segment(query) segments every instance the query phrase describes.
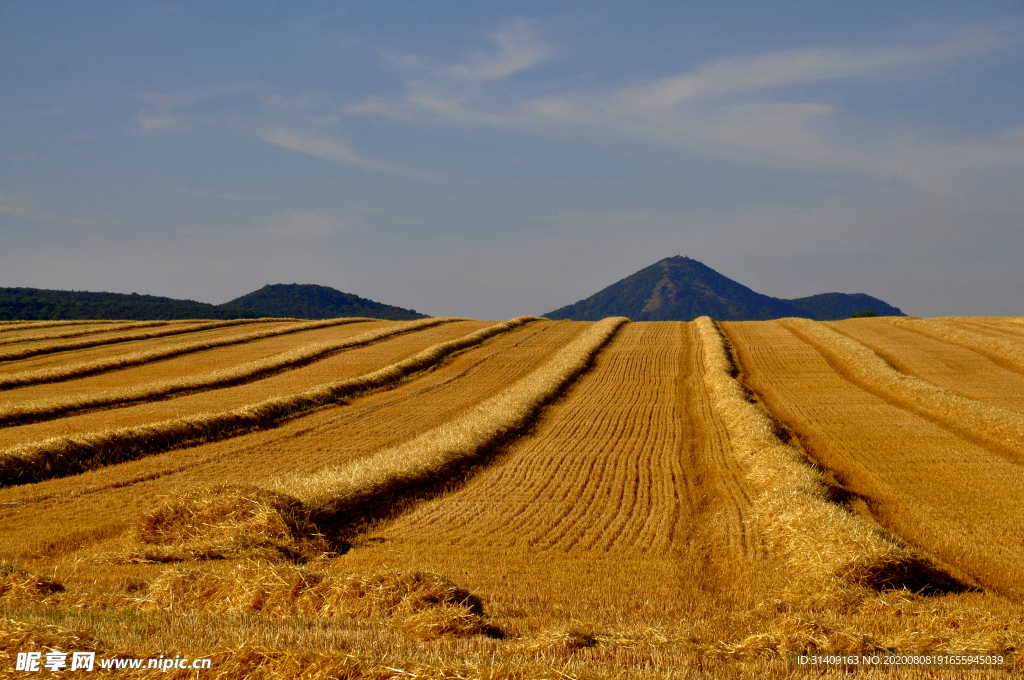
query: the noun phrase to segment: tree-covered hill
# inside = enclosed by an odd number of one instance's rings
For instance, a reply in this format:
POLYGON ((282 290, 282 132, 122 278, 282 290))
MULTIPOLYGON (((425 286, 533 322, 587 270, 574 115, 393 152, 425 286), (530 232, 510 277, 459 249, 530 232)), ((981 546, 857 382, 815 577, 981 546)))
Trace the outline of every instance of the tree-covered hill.
POLYGON ((800 308, 813 318, 823 320, 843 319, 848 318, 852 315, 864 312, 872 312, 878 316, 905 316, 899 308, 890 305, 881 300, 865 294, 846 294, 833 292, 820 294, 808 297, 786 300, 790 304, 800 308))
POLYGON ((69 320, 92 319, 141 320, 209 319, 255 318, 260 315, 248 311, 193 301, 146 295, 97 292, 51 290, 30 288, 0 288, 0 320, 69 320))
POLYGON ((870 296, 859 294, 828 293, 794 300, 784 300, 760 294, 691 258, 678 256, 664 259, 578 302, 545 314, 551 319, 596 320, 610 316, 625 316, 635 321, 688 320, 705 315, 718 320, 763 320, 787 317, 805 317, 820 320, 846 319, 855 312, 872 311, 880 315, 903 315, 900 310, 870 296))
POLYGON ((426 318, 415 311, 380 303, 323 286, 290 284, 271 285, 221 305, 147 295, 23 288, 0 288, 0 320, 68 320, 91 319, 132 320, 220 319, 271 317, 314 319, 359 316, 396 320, 426 318))
POLYGON ((273 284, 225 303, 224 307, 240 309, 262 316, 292 316, 308 319, 314 319, 361 316, 392 320, 409 320, 427 317, 413 310, 385 304, 323 286, 308 284, 273 284))

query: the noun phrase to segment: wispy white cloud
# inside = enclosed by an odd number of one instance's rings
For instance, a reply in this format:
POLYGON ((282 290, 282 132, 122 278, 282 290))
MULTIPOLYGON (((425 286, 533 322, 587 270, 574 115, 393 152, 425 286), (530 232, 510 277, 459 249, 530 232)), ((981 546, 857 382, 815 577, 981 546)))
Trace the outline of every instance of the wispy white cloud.
POLYGON ((0 215, 7 215, 21 218, 69 224, 96 225, 103 223, 99 221, 84 219, 49 212, 40 208, 31 200, 21 196, 0 192, 0 215))
POLYGON ((995 164, 1024 164, 1024 131, 1010 131, 998 139, 951 142, 877 130, 854 139, 845 133, 842 108, 833 103, 790 93, 787 88, 847 80, 875 80, 913 77, 919 70, 1013 46, 1013 26, 968 28, 929 44, 863 47, 821 47, 718 60, 681 74, 609 92, 578 92, 538 98, 518 97, 506 88, 482 88, 475 82, 530 68, 554 52, 539 42, 531 24, 520 23, 495 36, 497 52, 460 65, 432 66, 420 57, 407 57, 404 63, 411 69, 402 98, 390 100, 376 96, 341 109, 348 115, 373 115, 399 120, 420 119, 544 131, 596 130, 764 167, 830 166, 908 182, 929 191, 955 183, 962 172, 995 164))
POLYGON ((144 111, 139 111, 136 115, 136 120, 139 130, 145 133, 150 134, 170 130, 179 130, 188 129, 189 127, 181 117, 167 112, 152 113, 144 111))
POLYGON ((18 217, 34 219, 46 219, 31 201, 15 195, 0 193, 0 214, 4 214, 18 217))
POLYGON ((253 130, 252 135, 266 143, 334 162, 392 175, 421 179, 432 178, 424 172, 404 166, 368 158, 359 155, 346 143, 323 136, 311 136, 283 128, 261 129, 253 130))
POLYGON ((495 32, 491 36, 497 48, 493 53, 479 52, 469 61, 444 67, 443 73, 451 78, 470 81, 491 80, 505 78, 532 67, 548 59, 552 54, 550 48, 539 40, 532 22, 520 19, 495 32))
POLYGON ((198 103, 219 97, 238 94, 257 93, 266 87, 262 84, 255 82, 239 82, 220 85, 201 87, 189 91, 173 92, 147 92, 136 94, 137 98, 149 105, 149 110, 140 110, 136 115, 137 130, 145 134, 155 134, 166 131, 192 129, 187 116, 183 113, 185 109, 198 103))
POLYGON ((419 75, 423 74, 442 77, 458 81, 479 82, 503 79, 533 67, 550 58, 553 54, 552 49, 539 39, 534 22, 524 19, 518 19, 489 34, 495 48, 489 51, 477 50, 465 61, 449 64, 439 64, 419 55, 390 56, 391 60, 402 68, 411 70, 419 75))
POLYGON ((611 105, 630 114, 649 119, 667 116, 678 105, 728 94, 846 79, 903 75, 909 67, 990 52, 1007 45, 1008 41, 1001 31, 975 29, 962 32, 936 45, 905 47, 882 46, 864 49, 824 48, 785 51, 744 58, 723 60, 701 67, 690 73, 662 79, 651 84, 625 89, 616 94, 611 105))

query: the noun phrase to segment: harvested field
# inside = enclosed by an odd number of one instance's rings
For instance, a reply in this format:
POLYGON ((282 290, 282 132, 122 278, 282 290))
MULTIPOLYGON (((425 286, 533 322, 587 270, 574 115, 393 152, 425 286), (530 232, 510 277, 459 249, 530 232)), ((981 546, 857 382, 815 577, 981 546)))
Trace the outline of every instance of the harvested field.
POLYGON ((124 323, 122 321, 110 320, 53 320, 51 321, 12 321, 0 322, 0 328, 5 329, 16 329, 20 330, 42 328, 51 328, 69 326, 100 326, 110 324, 124 323))
POLYGON ((1019 499, 1024 492, 1024 467, 986 446, 970 428, 923 417, 910 407, 908 398, 887 399, 863 388, 815 344, 810 344, 787 327, 787 322, 767 322, 762 324, 728 323, 723 325, 737 349, 739 360, 748 384, 785 425, 800 434, 800 441, 815 461, 833 472, 844 488, 861 499, 872 517, 895 534, 930 553, 968 580, 1019 600, 1024 594, 1024 527, 1019 520, 1019 499))
MULTIPOLYGON (((230 321, 204 322, 185 324, 168 324, 161 328, 144 330, 116 328, 111 332, 93 333, 87 338, 77 338, 71 341, 53 342, 23 341, 13 348, 0 349, 0 361, 14 361, 36 356, 77 350, 100 346, 192 333, 211 329, 252 324, 253 320, 232 320, 230 321)), ((44 337, 38 340, 50 340, 44 337)))
POLYGON ((267 322, 257 331, 240 332, 236 329, 208 331, 200 329, 186 341, 159 343, 155 346, 145 343, 141 349, 138 342, 126 342, 121 352, 90 352, 76 353, 74 362, 58 363, 51 358, 40 361, 20 361, 0 364, 0 379, 0 390, 18 386, 62 381, 112 370, 117 370, 218 347, 242 344, 270 337, 330 326, 365 321, 357 318, 291 323, 267 322))
MULTIPOLYGON (((208 330, 215 342, 177 355, 5 390, 0 405, 0 446, 26 477, 0 489, 0 665, 18 651, 61 645, 123 656, 208 656, 218 677, 533 678, 783 677, 788 650, 1014 650, 1024 643, 1024 545, 1019 509, 1024 487, 1014 430, 1024 411, 1024 376, 1008 357, 1024 348, 1024 327, 1004 319, 862 319, 840 322, 561 322, 522 318, 506 323, 453 320, 348 323, 295 329, 296 322, 256 322, 274 334, 238 343, 246 328, 208 330), (37 422, 10 420, 17 411, 37 410, 37 422)), ((168 352, 182 337, 130 341, 131 353, 97 346, 26 359, 56 371, 78 364, 168 352)), ((156 677, 152 671, 125 671, 127 677, 156 677)), ((897 671, 884 677, 920 677, 917 671, 897 671)))
POLYGON ((1024 376, 1024 333, 1017 344, 1022 356, 1021 370, 1014 370, 998 359, 1007 357, 988 358, 984 340, 978 340, 978 349, 973 349, 956 341, 960 338, 951 334, 945 340, 940 330, 933 335, 917 330, 922 324, 894 324, 883 321, 867 319, 854 323, 840 322, 827 325, 863 344, 901 372, 972 399, 1024 414, 1024 391, 1021 387, 1024 376))
POLYGON ((61 329, 55 331, 49 328, 35 332, 23 331, 8 331, 6 327, 0 325, 0 345, 7 345, 21 342, 72 338, 106 332, 130 330, 142 328, 158 327, 184 323, 172 321, 148 321, 144 322, 134 322, 119 324, 98 324, 79 326, 73 330, 61 329))
POLYGON ((390 337, 451 321, 447 319, 430 319, 405 323, 351 325, 305 332, 302 340, 317 340, 294 348, 296 338, 291 338, 292 350, 265 356, 278 338, 260 342, 256 347, 246 347, 245 362, 233 365, 230 358, 189 355, 184 358, 128 370, 130 374, 118 377, 123 382, 140 381, 131 387, 96 388, 112 382, 109 374, 80 380, 69 384, 35 386, 8 392, 9 400, 0 409, 0 423, 30 422, 55 418, 72 412, 112 406, 122 406, 141 401, 149 402, 164 398, 250 382, 284 371, 301 367, 325 359, 338 352, 380 341, 390 337), (145 382, 139 379, 153 374, 175 376, 145 382), (199 368, 210 365, 221 367, 199 372, 199 368))

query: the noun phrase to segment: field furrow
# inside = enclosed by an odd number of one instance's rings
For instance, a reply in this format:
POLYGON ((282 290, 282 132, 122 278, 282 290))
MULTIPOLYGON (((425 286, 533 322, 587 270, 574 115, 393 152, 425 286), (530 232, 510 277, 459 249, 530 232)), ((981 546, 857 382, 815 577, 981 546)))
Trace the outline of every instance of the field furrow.
MULTIPOLYGON (((57 512, 100 513, 104 525, 122 526, 131 517, 176 490, 201 486, 214 482, 243 483, 270 483, 283 476, 313 472, 325 466, 356 460, 384 447, 396 445, 458 415, 536 368, 587 327, 582 323, 538 321, 496 337, 478 347, 452 357, 432 371, 388 389, 361 397, 348 405, 330 407, 266 430, 227 440, 164 453, 62 479, 0 489, 0 507, 47 500, 63 508, 57 512)), ((479 328, 490 326, 485 322, 463 322, 479 328)), ((364 349, 382 351, 387 342, 364 349)), ((449 324, 423 333, 457 326, 449 324)))
MULTIPOLYGON (((106 361, 129 354, 176 346, 201 340, 210 340, 215 341, 253 332, 254 326, 241 326, 199 331, 188 337, 173 336, 152 340, 144 340, 85 349, 24 359, 13 362, 0 363, 0 389, 10 389, 19 385, 4 385, 3 381, 9 376, 29 372, 40 372, 48 370, 57 370, 73 365, 99 361, 106 361)), ((267 321, 259 324, 258 329, 275 329, 284 328, 295 323, 290 321, 267 321)))
POLYGON ((816 349, 779 322, 732 322, 722 324, 735 348, 746 383, 762 398, 772 413, 797 434, 802 444, 817 462, 834 473, 846 489, 864 499, 876 519, 889 530, 938 558, 962 575, 1016 598, 1024 597, 1024 527, 1019 520, 1019 499, 1024 496, 1024 469, 980 445, 859 387, 839 371, 816 349))
POLYGON ((84 339, 73 339, 63 342, 24 342, 13 348, 0 350, 0 362, 18 361, 37 356, 68 352, 96 347, 195 333, 208 330, 254 324, 258 320, 237 320, 176 324, 142 332, 126 332, 98 333, 84 339))
POLYGON ((1024 463, 1024 414, 963 396, 959 393, 898 371, 866 346, 820 323, 801 319, 788 319, 780 322, 803 340, 812 345, 828 359, 833 367, 862 388, 904 409, 910 410, 949 429, 957 435, 974 441, 1015 463, 1024 463))
MULTIPOLYGON (((957 323, 952 320, 941 322, 937 320, 894 319, 889 322, 903 329, 909 330, 921 335, 960 346, 978 353, 1007 369, 1024 375, 1024 328, 1017 329, 1010 333, 991 332, 993 324, 975 324, 957 323)), ((999 324, 1003 327, 1016 328, 1008 324, 999 324)))
POLYGON ((393 384, 410 374, 430 367, 446 355, 522 324, 527 319, 517 319, 453 339, 449 338, 423 346, 432 338, 429 327, 422 337, 414 337, 412 349, 398 341, 402 359, 389 361, 382 367, 378 357, 369 365, 360 362, 361 356, 340 358, 343 366, 339 374, 325 374, 327 366, 313 365, 240 387, 206 391, 194 396, 166 402, 148 403, 116 411, 121 416, 116 427, 95 427, 104 422, 103 413, 66 418, 57 422, 9 428, 0 432, 19 443, 0 450, 0 482, 14 484, 77 473, 93 468, 134 459, 173 447, 236 435, 240 432, 272 426, 282 419, 333 403, 357 393, 393 384), (60 434, 32 439, 41 430, 45 433, 48 425, 59 429, 60 434))
POLYGON ((68 416, 57 420, 0 428, 0 450, 14 445, 40 441, 55 436, 73 436, 108 429, 126 428, 144 424, 187 417, 204 413, 221 412, 270 399, 298 393, 320 384, 355 378, 410 356, 434 344, 456 338, 479 328, 473 322, 456 322, 385 340, 379 344, 354 349, 308 365, 236 386, 210 389, 177 397, 140 403, 121 408, 68 416))
POLYGON ((450 421, 443 422, 407 442, 380 450, 363 459, 322 469, 313 474, 280 480, 274 488, 299 500, 317 523, 358 530, 366 519, 388 516, 401 510, 404 497, 443 490, 443 485, 466 474, 469 466, 486 464, 496 448, 526 427, 543 408, 588 368, 594 356, 627 320, 613 317, 594 324, 532 372, 450 421))
MULTIPOLYGON (((687 405, 707 396, 694 369, 696 340, 686 323, 631 323, 599 354, 591 371, 584 375, 562 400, 549 408, 531 434, 511 446, 499 462, 453 494, 426 504, 386 529, 379 537, 387 542, 502 549, 515 547, 558 552, 638 552, 668 555, 685 550, 701 525, 694 519, 703 512, 741 523, 742 510, 718 508, 718 487, 739 487, 725 498, 726 504, 745 502, 741 481, 727 468, 720 468, 710 448, 723 440, 721 425, 708 410, 708 419, 696 422, 682 415, 687 405)), ((731 523, 726 534, 741 535, 743 530, 731 523)), ((743 555, 742 540, 735 548, 743 555)))
POLYGON ((0 322, 3 330, 15 329, 20 330, 28 329, 60 327, 64 326, 97 325, 113 324, 122 323, 122 321, 112 320, 52 320, 48 321, 12 321, 0 322))
MULTIPOLYGON (((389 337, 449 322, 447 318, 433 318, 416 321, 392 323, 375 328, 378 324, 356 324, 333 329, 336 338, 329 341, 300 345, 287 352, 212 371, 103 391, 82 391, 78 384, 79 394, 59 393, 48 398, 20 401, 16 398, 24 396, 18 391, 7 392, 7 396, 14 398, 0 404, 0 425, 22 422, 35 422, 54 419, 70 413, 110 406, 122 406, 141 401, 149 402, 173 396, 252 382, 282 371, 295 369, 324 359, 343 350, 378 342, 389 337)), ((26 392, 43 391, 37 388, 26 388, 26 392)), ((292 338, 294 345, 300 338, 292 338)), ((44 388, 54 389, 53 384, 44 388)), ((247 350, 244 355, 252 356, 247 350)))
POLYGON ((11 331, 0 325, 0 346, 19 343, 72 338, 108 332, 131 330, 141 328, 169 326, 175 324, 187 324, 191 322, 173 321, 144 321, 127 323, 79 326, 73 330, 63 330, 56 332, 51 329, 41 329, 33 333, 26 331, 11 331))
MULTIPOLYGON (((1024 645, 1024 529, 1019 520, 1024 474, 961 417, 956 427, 919 414, 946 394, 1016 417, 1022 413, 1014 384, 1021 373, 961 344, 916 331, 919 320, 862 319, 826 324, 790 321, 717 324, 704 316, 692 322, 572 322, 523 317, 502 323, 449 319, 294 327, 291 321, 260 326, 289 332, 204 349, 55 383, 23 385, 0 392, 0 421, 34 409, 83 408, 1 426, 0 497, 0 661, 14 667, 13 649, 86 648, 132 654, 211 654, 216 675, 228 677, 377 677, 540 678, 784 677, 789 650, 1014 650, 1024 645), (909 384, 913 400, 891 394, 909 384)), ((938 324, 979 341, 1012 343, 1019 327, 1003 318, 938 324)), ((112 344, 23 360, 57 366, 122 357, 126 349, 112 344)), ((171 337, 129 342, 131 353, 159 352, 183 343, 171 337)), ((223 341, 245 334, 244 328, 203 331, 223 341)), ((98 328, 96 324, 35 331, 43 335, 98 328)))
POLYGON ((312 329, 366 321, 365 319, 351 318, 281 324, 266 322, 260 330, 241 332, 236 328, 199 331, 185 341, 139 341, 115 346, 121 351, 112 353, 80 355, 72 353, 73 363, 54 361, 52 356, 49 362, 36 362, 30 359, 31 365, 18 362, 0 365, 0 390, 19 386, 62 381, 162 360, 213 348, 242 344, 265 338, 289 334, 312 329))
MULTIPOLYGON (((978 352, 958 344, 913 332, 902 325, 896 325, 883 320, 859 319, 830 323, 826 325, 863 344, 901 372, 970 398, 1024 414, 1024 371, 1018 372, 1007 369, 978 352)), ((1020 344, 1024 348, 1024 337, 1020 344)))
POLYGON ((43 401, 59 399, 85 398, 98 393, 122 389, 126 387, 177 379, 190 379, 203 374, 221 370, 233 370, 246 363, 264 360, 293 350, 298 346, 341 341, 357 335, 389 328, 399 322, 385 321, 370 321, 303 331, 256 340, 240 345, 229 345, 202 350, 175 357, 54 383, 44 383, 11 388, 0 393, 0 404, 7 404, 13 407, 33 401, 43 401))
MULTIPOLYGON (((937 317, 939 318, 921 320, 927 325, 951 328, 959 328, 980 335, 1017 341, 1024 339, 1024 319, 1017 317, 937 317)), ((893 319, 894 322, 902 322, 904 319, 893 319)))

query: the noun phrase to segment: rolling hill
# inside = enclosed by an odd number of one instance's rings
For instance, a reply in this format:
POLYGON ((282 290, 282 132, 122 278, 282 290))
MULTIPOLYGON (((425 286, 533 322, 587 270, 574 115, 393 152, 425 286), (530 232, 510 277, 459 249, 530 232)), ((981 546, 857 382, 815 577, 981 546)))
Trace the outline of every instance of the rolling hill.
POLYGON ((0 288, 0 320, 74 320, 95 319, 128 320, 222 319, 253 318, 260 316, 253 312, 200 302, 148 295, 38 289, 32 288, 0 288))
POLYGON ((222 319, 277 317, 317 319, 351 316, 361 316, 393 320, 409 320, 427 317, 414 311, 378 302, 319 285, 278 284, 270 285, 221 305, 148 295, 24 288, 0 288, 0 320, 71 320, 94 319, 129 320, 222 319))
POLYGON ((904 316, 902 311, 876 298, 862 294, 827 293, 798 299, 786 300, 760 294, 691 258, 678 256, 664 259, 621 280, 585 299, 545 314, 547 318, 590 321, 612 316, 625 316, 634 321, 670 321, 689 320, 705 315, 718 320, 766 320, 789 317, 803 317, 819 320, 844 319, 855 313, 869 311, 881 316, 904 316))
POLYGON ((414 320, 428 317, 415 311, 381 303, 324 286, 309 284, 273 284, 225 303, 223 307, 243 310, 261 317, 284 316, 313 319, 361 316, 392 320, 414 320))

